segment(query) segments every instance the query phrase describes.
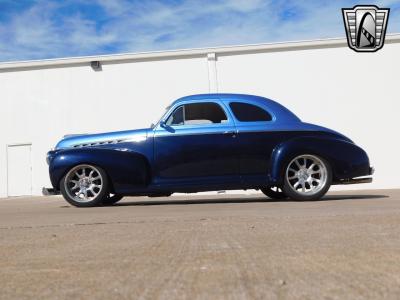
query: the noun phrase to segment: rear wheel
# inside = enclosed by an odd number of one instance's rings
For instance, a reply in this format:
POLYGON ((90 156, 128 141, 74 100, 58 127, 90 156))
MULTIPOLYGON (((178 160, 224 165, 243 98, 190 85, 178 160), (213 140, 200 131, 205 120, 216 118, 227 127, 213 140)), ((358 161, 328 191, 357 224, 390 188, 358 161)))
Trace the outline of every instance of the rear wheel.
POLYGON ((83 165, 78 165, 71 169, 63 178, 60 185, 61 192, 66 201, 75 206, 80 207, 91 207, 101 205, 108 195, 108 180, 105 171, 99 167, 87 164, 81 164, 83 165))
POLYGON ((324 196, 329 189, 332 181, 332 173, 328 162, 318 156, 306 154, 295 157, 286 167, 284 180, 283 191, 290 198, 297 200, 317 200, 324 196))
POLYGON ((272 199, 276 199, 276 200, 288 198, 287 197, 286 195, 280 187, 274 186, 269 186, 271 187, 261 188, 261 191, 268 197, 272 199))

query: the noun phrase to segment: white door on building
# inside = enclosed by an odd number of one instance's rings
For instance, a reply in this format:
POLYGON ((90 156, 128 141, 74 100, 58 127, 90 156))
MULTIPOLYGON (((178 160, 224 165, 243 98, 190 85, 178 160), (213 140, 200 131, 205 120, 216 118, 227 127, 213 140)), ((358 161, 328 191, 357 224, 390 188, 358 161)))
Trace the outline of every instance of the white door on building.
POLYGON ((7 172, 8 192, 8 196, 17 196, 32 195, 32 179, 31 156, 31 144, 20 144, 16 145, 7 145, 7 172))

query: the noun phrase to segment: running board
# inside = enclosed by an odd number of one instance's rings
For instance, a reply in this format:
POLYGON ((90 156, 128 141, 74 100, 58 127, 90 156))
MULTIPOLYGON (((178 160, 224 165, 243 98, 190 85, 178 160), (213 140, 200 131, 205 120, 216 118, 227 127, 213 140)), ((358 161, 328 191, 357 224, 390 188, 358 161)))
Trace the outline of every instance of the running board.
POLYGON ((374 180, 373 179, 372 177, 364 177, 360 178, 347 179, 340 181, 339 185, 340 184, 346 184, 344 185, 351 184, 355 184, 370 183, 374 180))

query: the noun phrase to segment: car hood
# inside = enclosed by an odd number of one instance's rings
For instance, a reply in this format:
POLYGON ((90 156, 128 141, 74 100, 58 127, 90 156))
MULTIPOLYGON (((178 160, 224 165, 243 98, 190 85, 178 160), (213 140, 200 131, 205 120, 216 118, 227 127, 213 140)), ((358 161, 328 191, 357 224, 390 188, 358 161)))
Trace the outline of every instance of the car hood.
POLYGON ((110 144, 115 144, 123 142, 134 141, 139 142, 147 139, 149 129, 136 129, 138 130, 133 130, 113 132, 92 134, 80 134, 66 135, 61 141, 57 143, 55 149, 61 149, 82 147, 95 146, 105 145, 110 144))

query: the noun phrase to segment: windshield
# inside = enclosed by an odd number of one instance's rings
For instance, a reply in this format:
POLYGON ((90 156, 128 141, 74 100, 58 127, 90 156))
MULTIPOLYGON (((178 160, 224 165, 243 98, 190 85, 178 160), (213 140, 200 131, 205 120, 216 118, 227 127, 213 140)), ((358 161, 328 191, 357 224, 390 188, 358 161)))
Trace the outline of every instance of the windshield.
POLYGON ((167 106, 164 111, 162 115, 157 121, 156 123, 152 123, 150 126, 151 129, 155 129, 154 128, 164 116, 168 111, 170 108, 170 106, 167 106))

